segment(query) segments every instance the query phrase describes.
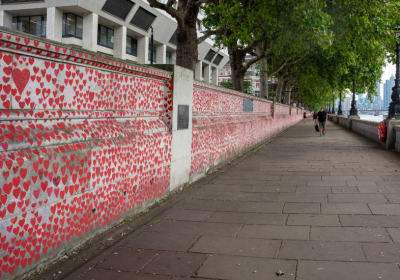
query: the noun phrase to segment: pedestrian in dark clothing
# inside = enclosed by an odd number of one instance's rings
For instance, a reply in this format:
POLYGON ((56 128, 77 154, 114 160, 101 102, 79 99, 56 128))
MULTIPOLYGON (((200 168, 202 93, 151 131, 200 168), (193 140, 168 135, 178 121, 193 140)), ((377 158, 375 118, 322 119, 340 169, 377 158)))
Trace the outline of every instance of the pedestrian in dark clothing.
POLYGON ((326 113, 323 108, 321 108, 317 115, 317 119, 319 123, 320 135, 320 137, 323 135, 325 135, 326 121, 326 117, 327 117, 326 113), (322 135, 320 134, 322 133, 322 135))
POLYGON ((313 116, 314 126, 318 125, 317 124, 316 121, 317 123, 317 112, 313 112, 313 116))
POLYGON ((304 112, 303 116, 304 124, 306 121, 306 117, 307 119, 306 112, 304 112))

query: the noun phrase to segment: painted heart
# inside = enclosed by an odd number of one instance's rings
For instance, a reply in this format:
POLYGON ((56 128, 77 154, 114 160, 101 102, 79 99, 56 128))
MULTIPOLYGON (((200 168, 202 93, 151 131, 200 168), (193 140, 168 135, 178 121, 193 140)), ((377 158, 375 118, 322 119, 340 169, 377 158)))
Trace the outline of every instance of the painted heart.
POLYGON ((30 71, 27 69, 21 70, 17 68, 14 68, 12 72, 12 78, 17 89, 20 94, 22 94, 26 86, 29 81, 30 75, 30 71))

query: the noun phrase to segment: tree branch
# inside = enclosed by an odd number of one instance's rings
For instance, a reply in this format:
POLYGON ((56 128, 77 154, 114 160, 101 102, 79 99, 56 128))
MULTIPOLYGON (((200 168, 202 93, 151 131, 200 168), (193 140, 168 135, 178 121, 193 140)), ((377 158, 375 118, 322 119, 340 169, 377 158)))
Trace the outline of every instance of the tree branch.
POLYGON ((175 0, 168 0, 167 4, 163 4, 159 2, 156 0, 148 0, 149 3, 152 8, 155 8, 166 11, 167 13, 177 20, 177 22, 181 29, 185 30, 186 29, 186 25, 185 24, 184 19, 177 9, 173 8, 172 5, 176 4, 177 1, 175 0))
POLYGON ((197 44, 200 44, 208 38, 213 35, 223 35, 224 33, 224 31, 222 30, 209 30, 205 32, 203 36, 202 36, 197 39, 197 44))

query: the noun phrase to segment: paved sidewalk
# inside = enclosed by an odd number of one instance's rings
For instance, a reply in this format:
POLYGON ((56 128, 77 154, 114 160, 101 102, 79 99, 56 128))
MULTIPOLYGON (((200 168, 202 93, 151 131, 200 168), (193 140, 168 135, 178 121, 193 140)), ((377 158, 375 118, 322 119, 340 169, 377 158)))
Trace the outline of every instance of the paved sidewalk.
MULTIPOLYGON (((292 128, 276 140, 220 176, 161 215, 153 225, 120 248, 107 255, 91 269, 77 279, 81 280, 123 280, 127 279, 148 280, 180 280, 197 279, 264 280, 273 279, 326 280, 336 279, 345 280, 400 279, 400 154, 381 149, 379 144, 328 122, 326 137, 321 137, 316 133, 310 120, 292 128), (282 271, 285 276, 277 276, 276 271, 282 271)), ((76 279, 71 275, 68 280, 76 279)))

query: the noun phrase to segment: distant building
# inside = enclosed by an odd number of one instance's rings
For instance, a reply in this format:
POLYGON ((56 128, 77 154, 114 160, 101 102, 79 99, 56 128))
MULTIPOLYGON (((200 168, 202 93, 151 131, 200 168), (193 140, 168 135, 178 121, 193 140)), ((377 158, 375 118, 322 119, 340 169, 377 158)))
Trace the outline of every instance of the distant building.
POLYGON ((393 74, 388 81, 387 79, 386 81, 383 88, 383 105, 380 109, 384 110, 388 109, 390 102, 391 104, 391 100, 392 88, 393 88, 395 83, 393 74))
POLYGON ((351 102, 352 98, 349 96, 348 95, 345 99, 344 105, 343 108, 344 111, 348 111, 349 113, 351 106, 351 102))
POLYGON ((379 110, 381 109, 380 104, 381 106, 380 101, 380 84, 381 83, 377 82, 377 97, 376 95, 373 99, 373 108, 374 110, 378 109, 379 110))
MULTIPOLYGON (((260 96, 260 77, 256 72, 256 64, 252 64, 247 70, 245 78, 245 81, 249 81, 251 85, 251 87, 253 91, 253 95, 258 96, 260 96)), ((218 79, 218 85, 220 85, 222 81, 227 81, 231 79, 232 72, 229 60, 222 68, 219 72, 218 79)), ((274 78, 269 78, 269 92, 273 91, 276 89, 278 81, 273 79, 274 78)), ((246 62, 253 58, 252 56, 246 54, 245 61, 246 62)))

